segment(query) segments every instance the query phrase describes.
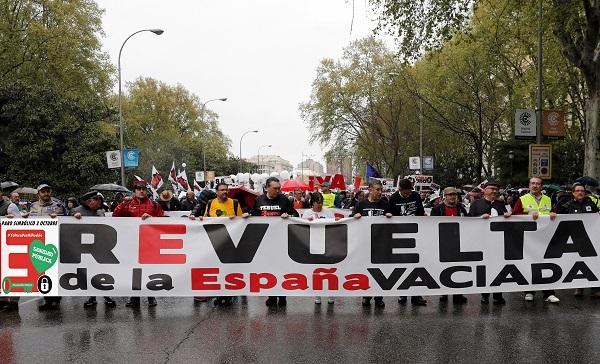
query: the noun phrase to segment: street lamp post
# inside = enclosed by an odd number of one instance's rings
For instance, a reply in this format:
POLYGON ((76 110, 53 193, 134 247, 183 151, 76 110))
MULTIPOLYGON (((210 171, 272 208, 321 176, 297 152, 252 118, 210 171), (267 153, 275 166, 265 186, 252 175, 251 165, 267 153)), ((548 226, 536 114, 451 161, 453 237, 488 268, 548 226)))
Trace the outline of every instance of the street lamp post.
POLYGON ((510 182, 512 185, 513 173, 513 164, 514 156, 515 156, 513 151, 511 149, 508 153, 508 157, 510 162, 510 182))
POLYGON ((257 133, 260 131, 256 130, 252 130, 244 132, 240 138, 239 153, 239 171, 237 172, 241 173, 242 165, 242 141, 245 135, 249 134, 250 133, 257 133))
POLYGON ((121 66, 121 57, 122 51, 126 43, 130 38, 139 33, 148 31, 158 35, 164 34, 164 30, 160 29, 142 29, 144 30, 139 30, 129 35, 121 45, 118 57, 118 84, 119 92, 118 96, 119 118, 120 140, 120 144, 121 166, 120 170, 121 174, 121 182, 122 186, 125 186, 125 174, 123 152, 124 148, 123 133, 124 129, 123 125, 122 112, 122 89, 121 66))
MULTIPOLYGON (((203 168, 204 172, 203 177, 204 186, 206 186, 207 176, 206 160, 205 147, 206 143, 206 139, 205 139, 202 144, 203 164, 203 168)), ((227 98, 218 98, 216 99, 211 99, 203 103, 202 104, 202 119, 204 120, 206 105, 211 102, 216 101, 220 101, 224 102, 227 101, 227 98)))
POLYGON ((258 149, 257 158, 258 172, 260 175, 260 152, 261 148, 266 147, 270 148, 273 145, 260 145, 258 149))

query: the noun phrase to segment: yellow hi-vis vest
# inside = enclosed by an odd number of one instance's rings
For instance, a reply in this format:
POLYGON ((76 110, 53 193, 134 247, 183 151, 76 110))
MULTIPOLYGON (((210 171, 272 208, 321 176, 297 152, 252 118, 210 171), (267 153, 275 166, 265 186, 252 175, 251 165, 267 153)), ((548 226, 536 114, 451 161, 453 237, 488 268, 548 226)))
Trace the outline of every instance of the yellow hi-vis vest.
POLYGON ((335 199, 336 195, 333 193, 328 193, 326 194, 322 194, 324 200, 323 203, 323 207, 328 208, 334 208, 335 206, 335 199))
POLYGON ((551 200, 549 196, 542 195, 539 205, 534 196, 530 193, 527 194, 520 197, 520 198, 524 212, 528 214, 537 211, 541 215, 549 215, 551 211, 551 200))
POLYGON ((590 198, 594 204, 596 204, 599 209, 600 209, 600 199, 592 195, 591 197, 590 195, 590 198))

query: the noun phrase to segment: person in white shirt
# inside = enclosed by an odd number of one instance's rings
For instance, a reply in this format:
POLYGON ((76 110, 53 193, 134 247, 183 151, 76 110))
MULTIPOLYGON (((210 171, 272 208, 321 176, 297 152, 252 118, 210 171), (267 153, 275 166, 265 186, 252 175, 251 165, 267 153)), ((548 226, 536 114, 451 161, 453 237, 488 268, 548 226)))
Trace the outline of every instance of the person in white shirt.
MULTIPOLYGON (((312 221, 320 219, 334 219, 335 217, 333 211, 327 208, 323 208, 323 204, 324 200, 322 194, 319 192, 315 192, 310 194, 310 209, 306 210, 302 215, 302 218, 307 220, 312 221)), ((321 304, 321 297, 315 297, 315 304, 321 304)), ((334 304, 334 297, 329 297, 328 304, 334 304)))
POLYGON ((29 212, 28 212, 20 206, 20 201, 19 194, 16 192, 12 192, 10 195, 10 200, 11 202, 7 210, 7 217, 27 218, 29 216, 29 212))
POLYGON ((310 193, 310 201, 309 203, 310 209, 305 210, 303 214, 302 213, 302 218, 311 221, 317 219, 332 218, 336 218, 332 210, 323 207, 323 202, 324 200, 322 194, 318 192, 310 193))

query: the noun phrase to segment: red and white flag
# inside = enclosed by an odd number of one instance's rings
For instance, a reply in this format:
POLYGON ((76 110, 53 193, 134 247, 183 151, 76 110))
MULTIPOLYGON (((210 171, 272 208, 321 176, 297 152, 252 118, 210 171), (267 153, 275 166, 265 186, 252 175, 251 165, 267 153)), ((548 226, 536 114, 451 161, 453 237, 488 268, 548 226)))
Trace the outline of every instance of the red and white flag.
POLYGON ((169 182, 171 183, 173 190, 173 191, 177 191, 178 187, 177 179, 177 175, 175 167, 175 163, 173 162, 172 166, 169 173, 169 182))
POLYGON ((193 186, 194 192, 201 192, 202 190, 202 189, 195 179, 194 180, 194 184, 193 186))
POLYGON ((159 172, 155 167, 153 164, 152 169, 152 177, 150 185, 156 191, 161 188, 164 183, 162 177, 159 172))
POLYGON ((178 189, 184 191, 190 191, 190 187, 189 184, 185 170, 182 170, 176 177, 177 179, 178 189))

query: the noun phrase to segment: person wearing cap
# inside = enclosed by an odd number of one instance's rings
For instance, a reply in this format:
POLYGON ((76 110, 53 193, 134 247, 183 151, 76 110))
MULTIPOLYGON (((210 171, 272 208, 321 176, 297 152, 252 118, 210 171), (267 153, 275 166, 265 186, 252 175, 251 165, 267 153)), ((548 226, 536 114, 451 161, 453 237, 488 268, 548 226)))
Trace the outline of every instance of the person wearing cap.
MULTIPOLYGON (((37 188, 38 200, 31 205, 30 210, 30 216, 46 217, 55 218, 59 216, 65 215, 65 208, 59 201, 52 198, 52 188, 47 184, 40 184, 37 188)), ((44 304, 43 304, 37 308, 41 311, 58 308, 62 297, 44 297, 44 304)))
POLYGON ((321 193, 323 197, 324 201, 323 207, 326 208, 331 208, 340 207, 339 197, 330 190, 331 184, 328 182, 324 182, 321 187, 321 193))
POLYGON ((38 201, 34 202, 30 208, 30 215, 33 216, 43 217, 47 217, 56 218, 54 217, 65 215, 65 208, 61 202, 52 198, 52 188, 47 184, 40 184, 37 188, 38 201))
MULTIPOLYGON (((160 217, 164 216, 164 212, 161 207, 157 202, 151 200, 147 195, 147 185, 145 181, 135 181, 131 184, 134 191, 134 197, 128 200, 125 200, 115 208, 112 217, 139 217, 144 220, 150 217, 160 217)), ((129 302, 125 303, 127 307, 140 307, 140 297, 131 297, 129 302)), ((153 297, 148 297, 148 304, 151 308, 157 305, 156 299, 153 297)))
MULTIPOLYGON (((552 221, 558 216, 552 210, 551 198, 541 193, 543 182, 542 178, 536 177, 532 177, 529 181, 529 193, 522 195, 516 203, 513 209, 513 215, 532 215, 533 220, 537 220, 540 216, 549 216, 552 221)), ((553 303, 559 303, 560 299, 555 296, 555 290, 543 290, 543 297, 546 302, 553 303)), ((524 297, 525 301, 532 302, 534 299, 535 292, 531 291, 527 291, 524 297)))
MULTIPOLYGON (((484 219, 488 219, 491 217, 503 216, 507 218, 511 216, 511 213, 507 211, 505 204, 500 201, 498 201, 497 196, 499 188, 499 184, 493 181, 489 181, 484 184, 483 197, 474 201, 470 206, 468 216, 475 217, 479 217, 484 219)), ((501 292, 495 292, 493 295, 493 304, 505 304, 506 302, 501 292)), ((481 293, 481 304, 488 304, 490 293, 481 293)))
POLYGON ((174 195, 170 190, 163 190, 160 195, 158 202, 163 210, 164 211, 182 211, 182 206, 180 202, 174 195))
MULTIPOLYGON (((464 206, 459 201, 457 188, 453 187, 446 187, 443 191, 443 198, 442 202, 432 208, 430 216, 467 216, 467 212, 464 206)), ((461 294, 455 294, 453 297, 453 303, 467 303, 467 298, 461 294)), ((448 295, 444 295, 439 297, 441 302, 446 302, 448 298, 448 295)))
MULTIPOLYGON (((96 191, 92 191, 82 195, 79 199, 80 205, 74 208, 70 211, 70 215, 80 220, 83 217, 105 217, 105 211, 103 207, 103 198, 102 194, 96 191)), ((84 308, 88 308, 97 305, 96 296, 91 296, 84 304, 84 308)), ((116 302, 109 297, 104 296, 106 307, 116 307, 116 302)))
MULTIPOLYGON (((413 190, 413 183, 408 179, 401 179, 399 182, 397 191, 390 197, 389 202, 390 208, 393 216, 425 216, 425 212, 420 194, 413 190)), ((411 302, 413 306, 427 306, 427 301, 421 296, 411 296, 411 302)), ((406 303, 408 299, 406 296, 400 296, 397 301, 402 304, 406 303)))

